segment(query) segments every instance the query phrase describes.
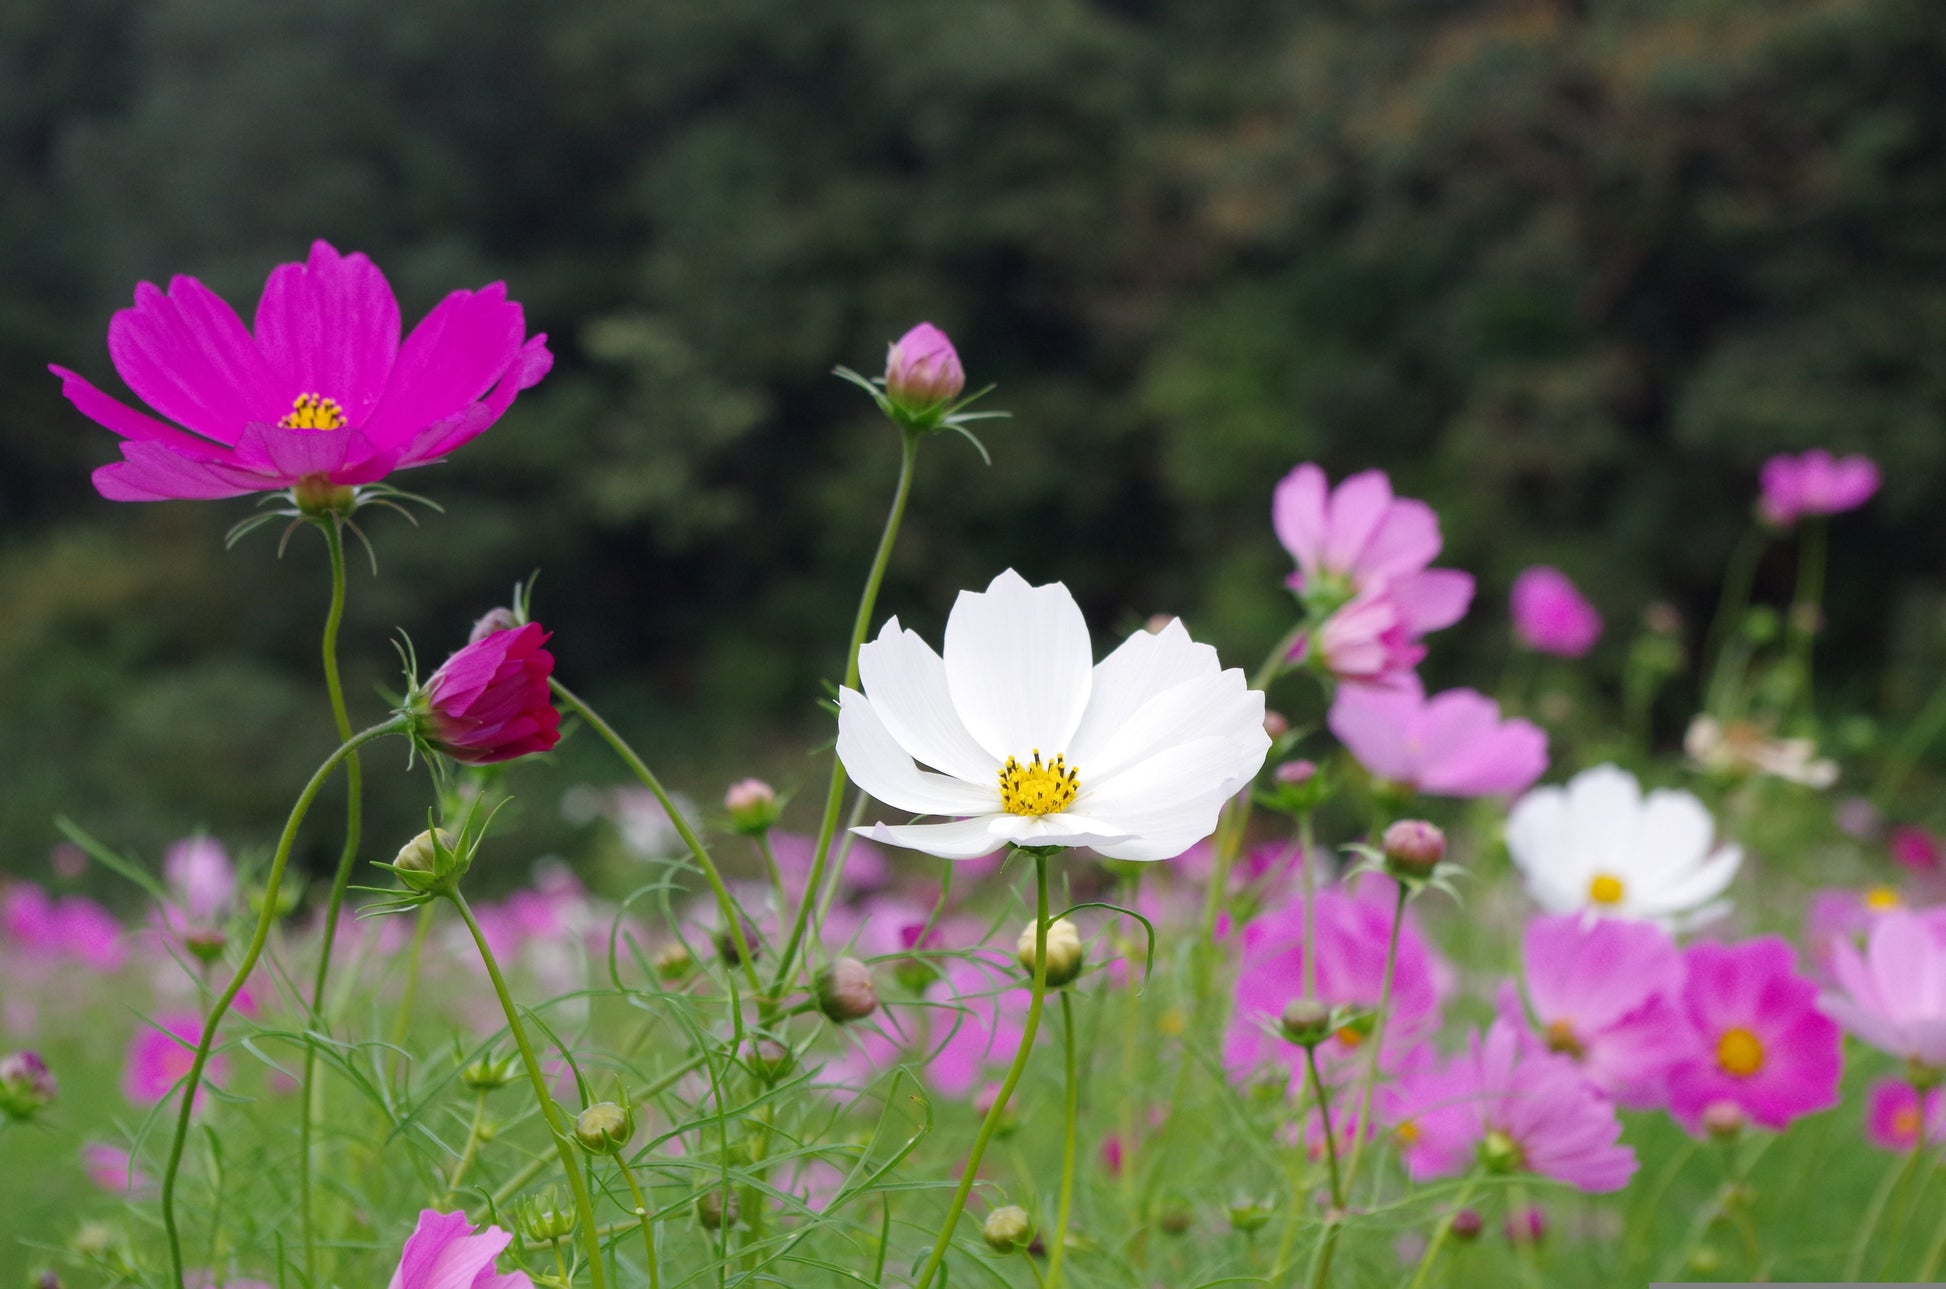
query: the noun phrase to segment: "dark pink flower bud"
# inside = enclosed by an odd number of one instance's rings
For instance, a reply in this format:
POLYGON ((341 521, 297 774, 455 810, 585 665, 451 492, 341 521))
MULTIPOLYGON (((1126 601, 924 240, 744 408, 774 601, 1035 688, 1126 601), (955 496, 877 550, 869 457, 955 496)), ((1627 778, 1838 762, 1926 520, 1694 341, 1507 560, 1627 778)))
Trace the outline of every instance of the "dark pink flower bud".
POLYGON ((501 606, 490 610, 475 622, 469 634, 469 644, 476 644, 488 636, 501 631, 516 629, 522 624, 519 615, 511 608, 501 606))
POLYGON ((1450 1225, 1450 1231, 1453 1238, 1463 1242, 1472 1242, 1479 1238, 1483 1225, 1482 1218, 1477 1210, 1470 1208, 1463 1208, 1453 1214, 1450 1225))
POLYGON ((889 347, 884 381, 887 396, 905 410, 915 412, 927 410, 956 397, 965 387, 965 375, 955 348, 945 333, 929 323, 920 323, 889 347))
POLYGON ((5 1118, 25 1121, 55 1100, 58 1094, 58 1085, 47 1065, 37 1052, 23 1049, 0 1058, 0 1112, 5 1118))
POLYGON ((1388 868, 1395 874, 1416 877, 1429 876, 1445 854, 1446 842, 1442 831, 1430 823, 1420 820, 1401 820, 1390 825, 1383 834, 1382 847, 1388 868))
POLYGON ((415 735, 434 749, 466 764, 490 764, 552 749, 559 739, 559 714, 551 704, 548 679, 553 669, 553 657, 543 646, 551 636, 535 622, 514 629, 494 632, 456 652, 412 697, 408 708, 415 718, 415 735))

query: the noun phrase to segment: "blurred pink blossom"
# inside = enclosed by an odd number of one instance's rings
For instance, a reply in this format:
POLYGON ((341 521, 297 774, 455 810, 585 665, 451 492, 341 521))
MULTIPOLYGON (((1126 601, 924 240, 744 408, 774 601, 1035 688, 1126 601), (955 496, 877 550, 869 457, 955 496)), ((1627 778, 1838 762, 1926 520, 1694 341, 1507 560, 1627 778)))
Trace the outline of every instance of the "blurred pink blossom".
POLYGON ((529 1275, 518 1271, 496 1273, 494 1261, 512 1240, 511 1233, 492 1225, 476 1232, 464 1212, 443 1213, 430 1209, 422 1210, 416 1228, 403 1247, 399 1263, 387 1289, 533 1289, 529 1275))
POLYGON ((1547 769, 1547 735, 1525 719, 1502 719, 1497 703, 1470 689, 1449 690, 1428 698, 1415 681, 1393 692, 1346 686, 1340 690, 1327 716, 1329 728, 1371 774, 1427 794, 1462 797, 1518 793, 1530 786, 1547 769))
POLYGON ((1671 1113, 1693 1133, 1700 1132, 1704 1112, 1720 1101, 1735 1105, 1761 1126, 1781 1130, 1797 1117, 1836 1106, 1843 1061, 1839 1027, 1817 1009, 1817 986, 1797 974, 1793 950, 1781 937, 1765 936, 1734 945, 1699 943, 1686 949, 1682 1005, 1696 1040, 1689 1056, 1671 1071, 1671 1113))
POLYGON ((1922 1097, 1906 1080, 1886 1078, 1874 1081, 1867 1094, 1866 1138, 1874 1147, 1897 1153, 1911 1152, 1918 1144, 1922 1129, 1929 1144, 1946 1143, 1946 1102, 1939 1087, 1928 1089, 1922 1097))
POLYGON ((1550 566, 1533 566, 1520 573, 1513 583, 1510 599, 1512 619, 1517 634, 1528 647, 1544 653, 1570 658, 1582 657, 1594 646, 1602 631, 1602 617, 1564 574, 1550 566))
POLYGON ((1779 526, 1789 526, 1805 515, 1831 515, 1860 507, 1876 493, 1881 483, 1879 468, 1868 458, 1858 455, 1836 458, 1823 449, 1811 449, 1800 456, 1780 455, 1768 459, 1760 471, 1761 500, 1760 508, 1766 519, 1779 526))
POLYGON ((51 899, 43 889, 27 882, 0 887, 0 947, 21 949, 28 960, 48 964, 70 961, 100 973, 119 969, 126 957, 120 924, 103 907, 80 895, 51 899))
POLYGON ((1846 938, 1834 943, 1830 967, 1838 988, 1820 996, 1819 1007, 1865 1043, 1922 1068, 1946 1072, 1946 945, 1924 921, 1903 909, 1886 912, 1871 926, 1863 954, 1846 938))
MULTIPOLYGON (((155 1016, 134 1033, 126 1053, 122 1083, 123 1095, 136 1104, 153 1104, 167 1097, 190 1072, 194 1051, 202 1032, 201 1018, 193 1013, 173 1013, 155 1016)), ((222 1082, 227 1063, 220 1054, 212 1054, 204 1069, 204 1081, 212 1085, 222 1082)), ((201 1107, 208 1089, 200 1086, 195 1093, 196 1106, 201 1107)))
POLYGON ((153 1185, 153 1179, 133 1165, 133 1158, 128 1150, 106 1143, 95 1142, 83 1145, 81 1153, 83 1166, 90 1181, 99 1188, 110 1193, 135 1195, 149 1191, 153 1185))
POLYGON ((1894 828, 1887 839, 1887 849, 1894 861, 1911 873, 1918 875, 1931 875, 1941 872, 1943 858, 1946 854, 1937 838, 1924 828, 1908 824, 1894 828))

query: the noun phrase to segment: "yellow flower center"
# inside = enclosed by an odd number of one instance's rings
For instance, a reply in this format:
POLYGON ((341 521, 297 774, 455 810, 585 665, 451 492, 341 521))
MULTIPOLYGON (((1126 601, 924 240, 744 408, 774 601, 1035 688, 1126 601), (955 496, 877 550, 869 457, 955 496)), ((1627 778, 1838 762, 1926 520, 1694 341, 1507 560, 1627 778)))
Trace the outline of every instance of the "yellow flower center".
POLYGON ((1717 1063, 1724 1072, 1735 1077, 1747 1077, 1756 1073, 1763 1067, 1765 1056, 1763 1044, 1755 1034, 1746 1028, 1736 1027, 1723 1034, 1717 1046, 1717 1063))
POLYGON ((1023 766, 1012 756, 999 771, 999 783, 1003 810, 1019 816, 1040 816, 1063 811, 1074 801, 1078 792, 1078 770, 1067 767, 1064 755, 1056 755, 1051 762, 1043 764, 1039 749, 1034 749, 1031 764, 1023 766))
POLYGON ((1558 1019, 1548 1024, 1545 1034, 1546 1045, 1551 1051, 1566 1054, 1577 1060, 1585 1056, 1585 1049, 1575 1033, 1571 1021, 1564 1019, 1558 1019))
POLYGON ((1894 1138, 1903 1141, 1916 1140, 1921 1127, 1921 1113, 1916 1107, 1904 1107, 1894 1113, 1891 1125, 1894 1138))
POLYGON ((1888 886, 1880 885, 1869 888, 1863 895, 1863 902, 1866 908, 1874 912, 1885 912, 1899 907, 1902 901, 1899 892, 1888 886))
POLYGON ((1414 1121, 1408 1120, 1399 1124, 1395 1130, 1395 1136, 1400 1145, 1409 1147, 1420 1141, 1421 1133, 1414 1121))
POLYGON ((1589 885, 1589 897, 1594 903, 1604 906, 1612 906, 1621 903, 1625 894, 1625 887, 1621 879, 1606 873, 1599 873, 1592 878, 1589 885))
POLYGON ((1357 1049, 1365 1040, 1365 1035, 1355 1027, 1347 1025, 1338 1029, 1334 1032, 1334 1036, 1346 1049, 1357 1049))
POLYGON ((334 430, 347 425, 347 419, 335 399, 308 392, 299 394, 294 401, 293 410, 279 421, 280 427, 316 430, 334 430))

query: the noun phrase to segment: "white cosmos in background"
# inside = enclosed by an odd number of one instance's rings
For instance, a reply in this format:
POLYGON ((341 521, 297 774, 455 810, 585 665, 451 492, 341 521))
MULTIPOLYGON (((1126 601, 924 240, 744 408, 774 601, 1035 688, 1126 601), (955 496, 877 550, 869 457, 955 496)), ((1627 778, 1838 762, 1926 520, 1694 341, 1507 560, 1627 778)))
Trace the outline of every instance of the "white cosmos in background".
POLYGON ((943 657, 893 618, 858 655, 863 692, 841 690, 837 752, 851 778, 881 803, 913 814, 950 817, 951 822, 875 825, 855 831, 882 842, 957 860, 983 856, 1002 846, 1087 846, 1110 858, 1149 861, 1175 857, 1213 831, 1222 804, 1256 775, 1269 749, 1262 694, 1249 688, 1241 669, 1222 669, 1213 648, 1194 643, 1177 620, 1157 632, 1139 631, 1096 665, 1084 617, 1064 584, 1033 586, 1009 569, 981 592, 961 591, 947 621, 943 657), (1002 775, 1011 759, 1020 769, 1013 792, 1003 792, 1002 775), (1059 758, 1065 774, 1047 770, 1059 758))
POLYGON ((1505 834, 1509 852, 1532 897, 1547 911, 1650 920, 1672 928, 1694 925, 1726 913, 1730 902, 1719 899, 1734 877, 1742 857, 1740 847, 1728 843, 1712 849, 1715 830, 1711 814, 1692 793, 1665 789, 1644 795, 1636 778, 1615 765, 1601 765, 1576 774, 1564 787, 1540 787, 1523 796, 1510 813, 1505 834))

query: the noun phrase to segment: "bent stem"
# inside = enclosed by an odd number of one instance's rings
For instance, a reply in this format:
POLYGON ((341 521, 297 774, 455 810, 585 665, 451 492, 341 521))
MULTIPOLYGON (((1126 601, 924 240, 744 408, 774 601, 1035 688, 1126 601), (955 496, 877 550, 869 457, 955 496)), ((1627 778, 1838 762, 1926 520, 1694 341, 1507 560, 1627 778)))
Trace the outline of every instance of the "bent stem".
POLYGON ((1039 1027, 1046 989, 1046 939, 1050 919, 1046 852, 1034 849, 1037 893, 1035 932, 1036 953, 1029 1007, 1018 1049, 989 1110, 980 1127, 934 1247, 915 1282, 915 1289, 927 1289, 941 1266, 976 1177, 983 1156, 1003 1117, 1013 1092, 1024 1072, 1039 1027))
POLYGON ((336 768, 364 744, 405 729, 406 719, 396 717, 351 737, 322 763, 296 799, 278 843, 265 883, 260 914, 254 934, 230 982, 209 1008, 187 1073, 184 1078, 182 1100, 163 1175, 160 1194, 162 1217, 169 1246, 174 1281, 187 1289, 181 1242, 174 1207, 177 1181, 195 1103, 195 1092, 201 1085, 218 1026, 246 982, 262 954, 277 913, 279 889, 297 833, 314 799, 336 768))
MULTIPOLYGON (((903 431, 901 467, 893 498, 859 603, 848 648, 844 686, 856 689, 860 681, 858 656, 864 642, 913 484, 920 434, 907 430, 903 431)), ((804 893, 781 953, 770 993, 780 997, 789 981, 816 898, 822 884, 848 781, 842 762, 834 755, 830 782, 804 893)))
POLYGON ((1411 888, 1400 881, 1384 964, 1380 995, 1371 1037, 1371 1054, 1367 1063, 1353 1128, 1354 1136, 1345 1181, 1347 1191, 1355 1184, 1364 1141, 1369 1134, 1370 1115, 1374 1091, 1377 1080, 1385 1028, 1389 1015, 1401 929, 1411 888))
POLYGON ((593 1205, 581 1163, 570 1143, 568 1124, 547 1087, 545 1076, 492 950, 463 894, 456 888, 449 888, 445 894, 460 914, 474 940, 507 1021, 544 1120, 553 1137, 576 1204, 579 1229, 595 1289, 606 1289, 606 1272, 601 1255, 600 1234, 595 1225, 593 1205))
POLYGON ((1049 1289, 1057 1289, 1061 1283, 1062 1267, 1069 1228, 1076 1167, 1079 1089, 1073 1009, 1069 992, 1064 989, 1060 994, 1065 1054, 1065 1076, 1066 1088, 1064 1118, 1065 1122, 1061 1178, 1059 1188, 1055 1237, 1050 1250, 1046 1284, 1049 1289))
POLYGON ((760 994, 761 988, 744 927, 744 917, 702 841, 691 828, 659 780, 628 743, 582 699, 557 679, 550 679, 550 686, 555 695, 597 733, 656 798, 703 873, 712 890, 752 991, 760 994))
MULTIPOLYGON (((1317 1250, 1308 1283, 1313 1289, 1318 1289, 1326 1283, 1333 1257, 1346 1201, 1344 1185, 1341 1179, 1334 1130, 1330 1115, 1328 1099, 1317 1061, 1315 1047, 1314 1043, 1305 1047, 1307 1074, 1312 1096, 1318 1107, 1323 1130, 1333 1209, 1317 1250)), ((1287 1232, 1295 1232, 1298 1205, 1302 1202, 1302 1194, 1293 1194, 1293 1213, 1287 1232)), ((1307 940, 1307 955, 1311 942, 1307 940)))
POLYGON ((1424 1285, 1444 1246, 1450 1235, 1454 1219, 1465 1207, 1478 1183, 1478 1172, 1469 1174, 1452 1207, 1440 1223, 1426 1249, 1408 1285, 1408 1289, 1418 1289, 1424 1285))

